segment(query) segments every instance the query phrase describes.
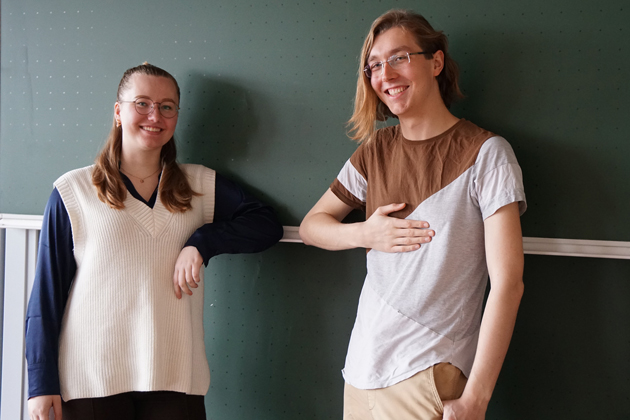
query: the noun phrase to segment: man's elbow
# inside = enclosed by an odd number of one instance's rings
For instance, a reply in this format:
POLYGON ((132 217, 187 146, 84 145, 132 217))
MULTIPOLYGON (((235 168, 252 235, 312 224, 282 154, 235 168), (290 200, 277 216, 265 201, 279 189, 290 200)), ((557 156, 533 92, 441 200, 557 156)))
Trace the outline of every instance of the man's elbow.
POLYGON ((524 283, 522 279, 519 279, 510 284, 510 286, 504 292, 507 296, 514 304, 519 305, 522 299, 524 292, 524 283))
POLYGON ((522 279, 515 285, 514 295, 515 293, 515 298, 520 302, 523 296, 524 292, 524 283, 522 279))
POLYGON ((308 220, 305 218, 300 225, 299 228, 298 232, 301 239, 305 245, 313 246, 311 245, 313 245, 308 234, 308 229, 307 224, 308 226, 308 220))
POLYGON ((518 278, 511 281, 493 282, 491 281, 491 293, 494 292, 502 301, 509 302, 518 306, 523 296, 524 292, 524 283, 522 278, 518 278))

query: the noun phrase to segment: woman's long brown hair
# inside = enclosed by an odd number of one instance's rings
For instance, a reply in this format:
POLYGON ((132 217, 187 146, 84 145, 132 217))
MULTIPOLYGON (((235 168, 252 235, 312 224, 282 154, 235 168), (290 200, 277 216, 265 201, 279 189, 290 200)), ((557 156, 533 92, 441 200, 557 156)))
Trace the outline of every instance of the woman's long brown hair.
MULTIPOLYGON (((120 210, 124 208, 124 201, 127 194, 127 190, 120 174, 119 168, 122 152, 122 127, 117 127, 115 119, 105 145, 95 160, 95 165, 92 175, 92 182, 96 188, 99 199, 114 209, 120 210)), ((174 136, 161 148, 160 159, 163 170, 159 186, 159 195, 162 203, 172 213, 178 212, 182 213, 192 209, 191 202, 192 198, 201 194, 192 190, 186 176, 176 162, 176 148, 174 136)), ((168 78, 174 83, 177 90, 178 102, 180 97, 180 88, 172 75, 160 68, 147 63, 128 69, 124 74, 119 84, 117 94, 117 101, 122 100, 122 94, 128 87, 131 77, 135 74, 140 74, 168 78)))

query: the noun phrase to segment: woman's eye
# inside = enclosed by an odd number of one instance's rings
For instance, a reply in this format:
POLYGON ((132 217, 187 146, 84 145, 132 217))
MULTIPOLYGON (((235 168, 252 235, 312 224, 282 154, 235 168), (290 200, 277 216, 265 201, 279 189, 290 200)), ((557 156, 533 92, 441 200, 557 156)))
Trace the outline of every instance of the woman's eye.
POLYGON ((147 102, 143 101, 137 101, 136 104, 136 106, 141 107, 147 107, 149 106, 147 102))
POLYGON ((382 63, 381 62, 377 62, 370 65, 370 69, 373 71, 378 70, 382 67, 382 63))

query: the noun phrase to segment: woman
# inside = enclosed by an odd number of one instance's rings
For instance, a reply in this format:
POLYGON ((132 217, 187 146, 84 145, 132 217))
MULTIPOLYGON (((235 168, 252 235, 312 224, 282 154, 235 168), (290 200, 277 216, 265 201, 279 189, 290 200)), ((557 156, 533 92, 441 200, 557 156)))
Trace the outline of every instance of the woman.
POLYGON ((145 63, 125 72, 119 85, 114 110, 114 125, 104 148, 92 166, 72 171, 58 179, 46 208, 40 241, 36 278, 28 308, 26 333, 29 380, 29 411, 32 420, 46 420, 51 406, 57 418, 66 420, 104 418, 127 419, 205 419, 204 396, 209 386, 209 372, 203 340, 203 288, 201 264, 222 253, 259 252, 276 243, 282 237, 282 229, 272 209, 244 193, 239 187, 202 165, 177 165, 174 133, 178 118, 180 90, 173 76, 158 67, 145 63))

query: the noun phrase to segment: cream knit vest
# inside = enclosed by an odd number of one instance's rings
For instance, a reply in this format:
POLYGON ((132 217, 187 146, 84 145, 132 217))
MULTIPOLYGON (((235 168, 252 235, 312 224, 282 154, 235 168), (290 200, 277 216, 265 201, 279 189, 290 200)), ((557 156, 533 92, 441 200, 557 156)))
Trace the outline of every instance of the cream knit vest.
POLYGON ((204 343, 203 316, 203 280, 192 296, 184 295, 180 301, 175 296, 172 283, 175 262, 184 244, 196 229, 213 220, 214 206, 215 171, 198 165, 181 165, 193 190, 204 195, 192 199, 193 210, 183 213, 170 213, 162 204, 159 194, 153 210, 127 193, 124 210, 115 210, 99 200, 91 180, 92 166, 68 172, 55 182, 70 217, 74 244, 74 254, 78 269, 72 285, 62 323, 59 354, 59 370, 62 396, 65 401, 77 398, 100 397, 131 391, 147 391, 168 390, 203 396, 208 390, 210 378, 204 343))

